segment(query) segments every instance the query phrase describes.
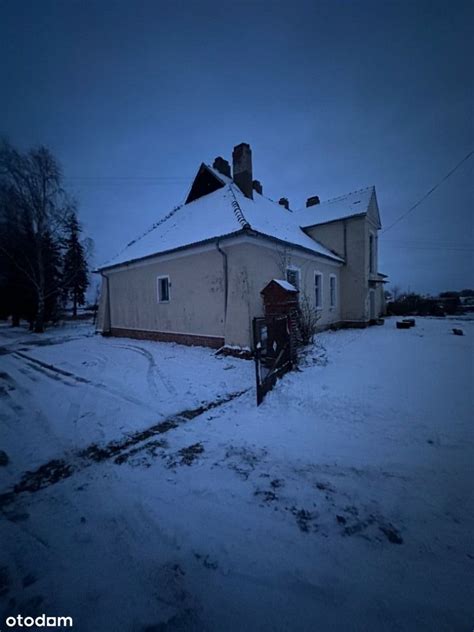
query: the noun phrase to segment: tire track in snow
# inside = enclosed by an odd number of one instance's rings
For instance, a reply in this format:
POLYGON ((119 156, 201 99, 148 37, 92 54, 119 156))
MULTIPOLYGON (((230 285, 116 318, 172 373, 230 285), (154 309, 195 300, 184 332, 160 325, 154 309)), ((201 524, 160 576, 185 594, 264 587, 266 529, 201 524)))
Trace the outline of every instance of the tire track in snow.
POLYGON ((51 364, 39 360, 21 352, 17 351, 12 354, 12 356, 25 362, 30 368, 51 379, 60 382, 65 385, 72 387, 82 384, 99 389, 104 392, 140 407, 145 408, 154 412, 158 413, 159 411, 140 400, 133 397, 124 395, 123 392, 100 382, 94 382, 86 378, 80 376, 51 364))
POLYGON ((95 334, 85 334, 87 335, 77 336, 70 335, 52 338, 32 339, 30 337, 23 339, 10 341, 0 346, 0 355, 6 355, 15 354, 18 347, 33 347, 54 346, 77 340, 83 340, 91 337, 95 334))
POLYGON ((196 408, 181 411, 144 430, 125 435, 121 440, 112 441, 102 446, 91 444, 85 449, 73 453, 73 459, 68 460, 64 458, 54 459, 42 465, 35 470, 25 472, 17 484, 7 491, 0 495, 0 510, 13 503, 18 495, 26 492, 34 493, 50 486, 67 478, 93 464, 117 458, 123 455, 137 446, 146 442, 150 439, 183 425, 210 410, 221 406, 247 393, 251 389, 247 388, 241 391, 235 392, 196 408))
POLYGON ((178 395, 176 389, 170 381, 162 372, 159 368, 154 357, 151 352, 141 347, 132 345, 111 345, 112 347, 133 351, 146 358, 148 362, 147 379, 149 387, 156 395, 161 395, 155 381, 154 374, 156 373, 166 389, 174 395, 178 395))

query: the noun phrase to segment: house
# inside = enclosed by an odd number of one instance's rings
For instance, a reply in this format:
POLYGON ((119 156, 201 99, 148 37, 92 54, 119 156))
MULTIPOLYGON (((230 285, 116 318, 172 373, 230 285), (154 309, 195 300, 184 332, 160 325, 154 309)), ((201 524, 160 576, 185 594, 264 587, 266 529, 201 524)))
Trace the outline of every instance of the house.
POLYGON ((308 198, 305 208, 292 211, 285 197, 276 202, 264 196, 261 183, 253 178, 251 149, 247 143, 234 147, 232 169, 227 161, 218 156, 212 166, 201 163, 184 203, 174 208, 140 238, 133 241, 117 256, 98 269, 103 279, 98 321, 100 332, 107 334, 218 347, 225 345, 252 347, 252 318, 263 315, 262 290, 272 279, 283 279, 298 289, 300 300, 306 300, 318 313, 321 328, 333 325, 365 326, 376 320, 383 310, 383 284, 386 278, 378 272, 378 232, 381 226, 375 188, 371 187, 323 202, 316 196, 308 198))

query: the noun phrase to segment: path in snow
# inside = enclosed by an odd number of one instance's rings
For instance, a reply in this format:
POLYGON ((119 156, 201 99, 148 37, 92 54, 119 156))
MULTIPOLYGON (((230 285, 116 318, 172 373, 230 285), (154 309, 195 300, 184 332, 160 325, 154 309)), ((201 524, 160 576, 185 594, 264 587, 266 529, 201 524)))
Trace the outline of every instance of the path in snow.
POLYGON ((166 432, 120 451, 120 443, 184 409, 198 410, 204 403, 252 386, 254 376, 251 362, 215 358, 210 351, 160 344, 90 338, 51 345, 9 348, 88 381, 73 383, 67 374, 53 380, 11 353, 1 356, 0 424, 10 464, 0 470, 1 491, 10 490, 25 472, 53 459, 85 450, 92 444, 119 446, 119 453, 33 494, 20 494, 4 508, 0 531, 0 589, 4 613, 50 612, 73 616, 75 629, 86 632, 155 632, 159 630, 258 631, 445 632, 469 629, 472 621, 473 528, 472 465, 474 456, 472 382, 473 322, 462 322, 465 337, 452 336, 452 320, 418 319, 415 329, 399 332, 391 319, 382 327, 322 334, 299 372, 287 374, 257 410, 252 390, 166 432), (154 362, 176 393, 153 371, 154 387, 149 377, 154 362), (139 400, 141 407, 118 397, 114 392, 139 400), (114 393, 91 385, 104 382, 114 393), (127 348, 138 346, 153 356, 127 348))
MULTIPOLYGON (((94 443, 77 453, 62 459, 55 459, 42 465, 35 470, 26 472, 12 489, 0 494, 0 510, 7 505, 15 501, 16 496, 25 492, 34 493, 61 481, 90 465, 111 459, 118 464, 123 463, 143 451, 152 452, 155 457, 157 448, 166 448, 166 443, 162 440, 149 440, 155 437, 164 434, 186 423, 207 412, 223 405, 241 396, 250 389, 246 389, 226 396, 193 409, 184 410, 144 430, 127 435, 122 439, 112 441, 102 447, 94 443)), ((195 445, 179 450, 179 455, 188 464, 192 463, 194 454, 199 452, 195 445)), ((80 379, 82 383, 90 383, 86 380, 80 379)), ((55 370, 52 366, 48 365, 48 369, 55 370)), ((67 378, 72 374, 66 374, 67 378)))

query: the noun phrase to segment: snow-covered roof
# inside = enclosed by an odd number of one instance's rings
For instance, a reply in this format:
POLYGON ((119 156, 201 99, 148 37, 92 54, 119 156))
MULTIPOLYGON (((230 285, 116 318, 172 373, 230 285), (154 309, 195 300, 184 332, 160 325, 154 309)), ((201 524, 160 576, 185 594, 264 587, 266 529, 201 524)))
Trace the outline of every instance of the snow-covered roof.
POLYGON ((303 228, 334 221, 350 217, 367 213, 376 188, 372 186, 367 188, 352 192, 348 194, 322 202, 314 206, 306 207, 295 212, 299 225, 303 228))
POLYGON ((213 167, 209 165, 206 165, 207 169, 216 177, 221 180, 224 184, 232 184, 233 182, 232 178, 222 173, 213 167))
POLYGON ((122 252, 98 268, 103 269, 214 239, 227 237, 248 229, 267 237, 300 247, 336 261, 343 262, 341 258, 305 233, 295 220, 295 215, 276 203, 254 191, 252 199, 245 197, 238 187, 230 179, 209 167, 210 171, 219 178, 223 184, 221 188, 172 210, 143 235, 126 246, 122 252))
POLYGON ((298 292, 298 289, 293 285, 287 281, 286 280, 278 279, 272 279, 272 281, 276 283, 282 287, 284 289, 288 291, 298 292))

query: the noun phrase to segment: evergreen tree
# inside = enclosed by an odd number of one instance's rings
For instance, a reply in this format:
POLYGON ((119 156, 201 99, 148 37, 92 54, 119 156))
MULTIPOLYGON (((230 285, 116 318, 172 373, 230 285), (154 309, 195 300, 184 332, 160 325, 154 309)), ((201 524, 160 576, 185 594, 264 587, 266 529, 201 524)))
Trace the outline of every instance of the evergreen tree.
POLYGON ((0 143, 0 250, 3 259, 12 264, 2 278, 2 285, 7 284, 6 292, 13 324, 17 324, 20 317, 27 317, 34 326, 35 332, 43 332, 47 317, 56 311, 62 289, 56 274, 58 263, 59 246, 62 242, 66 220, 75 205, 62 188, 62 172, 54 156, 44 147, 37 147, 23 154, 5 141, 0 143), (33 302, 22 306, 24 297, 33 297, 33 302), (29 290, 23 293, 20 283, 29 290))
POLYGON ((73 211, 68 218, 66 233, 66 250, 64 258, 63 280, 64 296, 73 302, 73 317, 77 317, 77 307, 85 304, 85 293, 89 284, 88 279, 88 268, 84 248, 80 241, 81 228, 75 213, 73 211))
POLYGON ((62 172, 54 156, 44 147, 34 148, 22 154, 7 142, 2 141, 0 148, 0 317, 12 317, 12 325, 17 325, 25 317, 36 332, 42 332, 46 322, 57 319, 62 301, 71 296, 77 313, 77 305, 84 304, 84 295, 88 284, 85 252, 88 240, 78 241, 81 230, 75 215, 75 203, 64 190, 62 184, 62 172), (63 261, 63 249, 65 253, 66 261, 63 261))
POLYGON ((48 230, 43 237, 43 246, 45 277, 46 281, 45 286, 45 320, 55 322, 58 320, 61 307, 62 270, 63 260, 60 246, 57 240, 56 241, 48 230))
POLYGON ((28 275, 28 271, 31 263, 25 255, 30 249, 28 241, 29 235, 24 220, 24 215, 15 205, 8 189, 0 187, 0 280, 2 312, 2 317, 12 316, 12 326, 19 326, 21 318, 25 318, 31 322, 34 318, 36 311, 35 293, 28 275), (17 261, 22 261, 23 268, 17 265, 17 261), (1 245, 8 244, 8 250, 1 245))

